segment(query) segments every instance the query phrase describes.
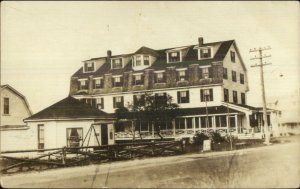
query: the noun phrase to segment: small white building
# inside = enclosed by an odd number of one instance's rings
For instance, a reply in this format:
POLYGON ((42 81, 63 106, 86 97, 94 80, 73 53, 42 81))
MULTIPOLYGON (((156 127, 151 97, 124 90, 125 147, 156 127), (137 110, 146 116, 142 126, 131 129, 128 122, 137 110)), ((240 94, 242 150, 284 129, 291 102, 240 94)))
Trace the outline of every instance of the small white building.
POLYGON ((69 96, 66 98, 35 114, 29 117, 24 120, 30 129, 31 136, 29 146, 28 144, 28 149, 44 149, 65 147, 93 146, 100 145, 114 144, 114 130, 113 123, 114 119, 108 114, 100 110, 80 101, 69 96), (93 129, 92 124, 95 129, 93 129))
POLYGON ((23 121, 23 119, 32 115, 29 105, 24 95, 23 95, 15 89, 9 85, 1 85, 1 99, 0 103, 1 107, 0 120, 0 151, 16 150, 20 150, 26 148, 28 139, 30 134, 29 129, 23 121))

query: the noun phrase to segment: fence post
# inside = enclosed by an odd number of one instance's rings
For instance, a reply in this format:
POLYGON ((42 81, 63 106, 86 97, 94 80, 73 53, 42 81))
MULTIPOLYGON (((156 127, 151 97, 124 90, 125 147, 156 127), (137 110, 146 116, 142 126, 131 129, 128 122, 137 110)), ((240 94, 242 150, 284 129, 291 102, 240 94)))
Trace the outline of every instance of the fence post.
POLYGON ((181 142, 181 145, 182 153, 186 152, 185 151, 185 142, 187 142, 183 139, 181 142))
POLYGON ((65 147, 63 147, 62 150, 62 163, 64 166, 66 162, 65 161, 66 156, 65 158, 66 154, 65 147))

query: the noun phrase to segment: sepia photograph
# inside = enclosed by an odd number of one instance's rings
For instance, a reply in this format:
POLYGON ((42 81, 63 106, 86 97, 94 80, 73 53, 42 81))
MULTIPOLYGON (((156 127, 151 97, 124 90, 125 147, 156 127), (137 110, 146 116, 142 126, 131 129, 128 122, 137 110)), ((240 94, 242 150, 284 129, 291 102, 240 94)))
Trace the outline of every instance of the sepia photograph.
POLYGON ((300 188, 300 42, 300 7, 297 1, 83 1, 2 1, 1 5, 0 120, 0 188, 300 188))

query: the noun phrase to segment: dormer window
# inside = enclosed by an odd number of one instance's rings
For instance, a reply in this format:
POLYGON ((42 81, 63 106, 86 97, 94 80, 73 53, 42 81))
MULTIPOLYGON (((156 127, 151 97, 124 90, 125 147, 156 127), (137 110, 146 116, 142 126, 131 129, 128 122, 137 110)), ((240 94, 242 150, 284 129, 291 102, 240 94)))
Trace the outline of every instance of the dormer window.
POLYGON ((88 88, 88 80, 86 79, 82 79, 80 80, 79 81, 78 90, 87 90, 88 88))
POLYGON ((137 75, 133 75, 133 83, 131 84, 136 85, 143 85, 144 83, 144 79, 142 74, 135 74, 137 75))
POLYGON ((180 52, 178 51, 176 52, 169 52, 168 55, 168 63, 176 62, 180 62, 180 52))
POLYGON ((198 51, 198 55, 199 59, 203 59, 212 58, 212 48, 210 47, 206 47, 204 48, 200 48, 198 51))
POLYGON ((98 89, 103 88, 103 79, 101 78, 96 78, 92 81, 94 81, 93 85, 94 87, 94 89, 98 89))
POLYGON ((187 80, 186 75, 186 70, 179 70, 177 74, 178 74, 177 79, 179 81, 183 81, 187 80))
POLYGON ((113 87, 119 87, 123 86, 123 83, 122 76, 116 76, 114 77, 113 78, 113 87))
POLYGON ((136 66, 141 66, 142 64, 141 56, 136 56, 136 66))
POLYGON ((150 65, 150 60, 149 56, 144 56, 144 65, 150 65))
POLYGON ((155 75, 155 83, 165 83, 166 81, 165 72, 159 71, 161 72, 156 72, 155 75))
POLYGON ((123 67, 122 64, 122 58, 118 58, 110 60, 113 62, 111 62, 112 64, 112 69, 119 69, 123 67))
POLYGON ((133 63, 132 65, 135 70, 145 69, 145 68, 150 66, 151 62, 151 57, 148 55, 134 55, 132 59, 133 63))
POLYGON ((87 72, 93 72, 94 70, 94 62, 86 62, 84 67, 84 71, 87 72))

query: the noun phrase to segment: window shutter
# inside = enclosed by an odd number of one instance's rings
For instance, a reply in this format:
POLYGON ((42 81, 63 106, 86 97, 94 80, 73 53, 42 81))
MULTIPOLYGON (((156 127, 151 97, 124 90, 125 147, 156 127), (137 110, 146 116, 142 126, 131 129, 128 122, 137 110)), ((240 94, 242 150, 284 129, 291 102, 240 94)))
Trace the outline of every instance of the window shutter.
POLYGON ((208 56, 211 57, 211 48, 208 48, 208 56))
POLYGON ((144 84, 144 75, 141 75, 141 84, 144 84))
POLYGON ((209 74, 209 78, 213 78, 213 74, 212 67, 209 67, 208 70, 209 74))
POLYGON ((97 80, 93 79, 93 87, 95 90, 96 86, 96 81, 97 80))
POLYGON ((137 99, 136 95, 133 95, 133 104, 136 105, 137 105, 137 99))
POLYGON ((116 108, 116 100, 114 96, 113 99, 113 108, 116 108))
POLYGON ((135 85, 135 77, 136 76, 132 75, 132 85, 135 85))
POLYGON ((101 98, 101 109, 104 109, 104 98, 101 98))
POLYGON ((77 81, 77 86, 79 91, 80 89, 80 85, 81 85, 79 81, 77 81))
POLYGON ((176 71, 177 79, 177 81, 180 81, 180 78, 179 71, 176 71))
POLYGON ((120 82, 121 84, 119 85, 123 86, 123 76, 120 77, 120 82))
POLYGON ((124 107, 124 97, 122 95, 121 100, 121 107, 124 107))
POLYGON ((166 74, 167 73, 163 72, 163 82, 166 82, 166 74))
POLYGON ((85 63, 84 66, 84 72, 88 71, 87 70, 87 63, 85 63))
POLYGON ((202 79, 202 69, 201 68, 197 69, 199 70, 199 78, 202 79))
POLYGON ((187 103, 189 103, 189 91, 186 92, 187 103))
POLYGON ((209 89, 210 93, 210 101, 213 101, 213 89, 209 89))
POLYGON ((200 56, 202 59, 203 55, 203 51, 204 50, 200 49, 200 56))
POLYGON ((204 100, 203 89, 200 90, 200 94, 201 102, 205 101, 204 100))
POLYGON ((177 103, 180 103, 181 102, 181 98, 180 93, 181 92, 177 91, 177 103))

